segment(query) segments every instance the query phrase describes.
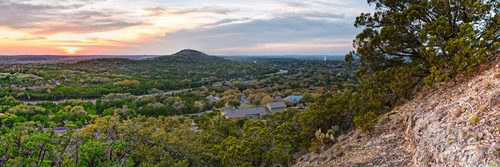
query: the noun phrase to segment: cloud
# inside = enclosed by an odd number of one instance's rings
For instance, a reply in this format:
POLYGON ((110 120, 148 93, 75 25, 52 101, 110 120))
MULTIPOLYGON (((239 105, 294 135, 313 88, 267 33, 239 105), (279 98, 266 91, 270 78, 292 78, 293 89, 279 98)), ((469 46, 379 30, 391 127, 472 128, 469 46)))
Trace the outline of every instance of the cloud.
POLYGON ((341 13, 330 12, 316 11, 307 11, 303 12, 298 12, 286 13, 283 15, 290 17, 303 17, 320 18, 336 19, 340 19, 345 17, 345 14, 341 13))
POLYGON ((307 7, 311 5, 308 4, 303 2, 295 1, 287 1, 283 2, 283 3, 290 7, 307 7))
POLYGON ((249 46, 239 47, 229 47, 227 48, 213 49, 209 51, 216 53, 229 54, 245 54, 249 53, 254 54, 344 54, 351 50, 351 40, 347 39, 308 39, 310 40, 287 42, 281 42, 261 43, 249 46))
MULTIPOLYGON (((285 46, 297 48, 302 43, 307 43, 307 41, 322 41, 322 46, 326 46, 325 42, 333 42, 330 40, 340 40, 345 43, 342 47, 341 52, 348 50, 352 47, 350 40, 359 31, 349 24, 341 21, 334 22, 326 20, 316 19, 312 19, 305 17, 278 17, 265 20, 256 20, 240 23, 230 24, 206 28, 192 29, 188 29, 177 32, 166 34, 164 38, 169 46, 179 49, 183 47, 212 51, 218 53, 229 51, 231 53, 235 53, 237 49, 246 50, 242 48, 268 48, 270 52, 283 53, 287 52, 285 46), (294 43, 291 45, 286 45, 286 43, 294 43)), ((306 47, 301 48, 307 50, 314 52, 313 44, 306 47)))
MULTIPOLYGON (((145 24, 141 22, 131 21, 123 21, 126 20, 115 16, 125 15, 128 13, 115 10, 109 9, 104 12, 99 11, 85 10, 80 9, 85 5, 75 4, 67 4, 63 5, 54 3, 58 5, 24 3, 32 1, 22 1, 18 2, 8 1, 0 1, 0 15, 4 16, 0 18, 0 25, 14 28, 29 29, 35 34, 58 33, 63 32, 70 33, 100 32, 145 24)), ((99 0, 86 0, 90 2, 95 2, 99 0)))
MULTIPOLYGON (((348 4, 349 2, 350 1, 340 0, 311 0, 308 2, 312 3, 319 4, 326 6, 344 6, 348 4)), ((356 2, 355 0, 354 2, 356 2)))
POLYGON ((167 8, 161 7, 149 8, 145 8, 145 10, 149 12, 152 16, 173 15, 181 15, 197 13, 205 13, 218 14, 225 15, 230 13, 239 11, 239 9, 235 8, 228 8, 213 6, 203 6, 205 7, 189 8, 167 8))
POLYGON ((31 4, 14 2, 10 1, 0 1, 0 15, 3 17, 0 17, 0 25, 18 28, 29 27, 34 26, 38 21, 53 18, 49 13, 54 10, 61 10, 69 8, 76 8, 79 6, 65 6, 49 5, 41 4, 35 5, 31 4))
POLYGON ((116 30, 129 27, 141 25, 143 25, 146 23, 136 22, 132 22, 118 21, 110 20, 96 23, 81 21, 71 20, 73 21, 63 21, 59 23, 57 23, 49 27, 46 27, 40 28, 34 31, 34 32, 38 34, 57 33, 65 32, 63 33, 81 33, 96 32, 100 32, 116 30))
POLYGON ((142 1, 132 0, 0 0, 0 47, 20 46, 27 47, 39 47, 44 46, 53 50, 61 50, 61 47, 79 47, 81 53, 104 53, 119 54, 159 54, 171 52, 184 48, 195 48, 217 54, 222 53, 234 54, 269 53, 341 53, 350 48, 351 41, 358 32, 352 25, 355 16, 367 6, 365 1, 359 0, 350 1, 332 0, 259 0, 244 2, 229 0, 142 1))
POLYGON ((203 26, 205 27, 219 26, 227 24, 243 22, 253 20, 250 18, 246 17, 244 18, 231 18, 219 20, 213 23, 207 24, 203 26))

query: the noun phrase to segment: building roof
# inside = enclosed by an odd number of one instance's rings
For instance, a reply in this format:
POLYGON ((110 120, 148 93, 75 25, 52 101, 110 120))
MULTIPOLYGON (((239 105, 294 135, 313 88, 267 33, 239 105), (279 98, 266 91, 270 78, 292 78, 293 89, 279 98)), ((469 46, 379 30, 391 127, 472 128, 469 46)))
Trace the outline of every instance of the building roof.
POLYGON ((269 104, 268 102, 268 106, 272 109, 277 108, 285 108, 287 107, 285 103, 283 102, 271 102, 269 104))
POLYGON ((289 96, 285 99, 288 101, 298 102, 304 97, 302 96, 289 96))
POLYGON ((206 97, 210 103, 218 102, 220 99, 220 98, 212 96, 211 94, 210 96, 206 97))
MULTIPOLYGON (((54 127, 53 129, 55 133, 60 134, 65 133, 68 129, 64 127, 54 127)), ((49 128, 43 128, 43 131, 48 131, 51 129, 49 128)))
POLYGON ((253 115, 257 114, 262 115, 270 114, 268 110, 266 108, 262 107, 258 107, 256 108, 250 108, 232 109, 228 109, 224 110, 226 116, 230 118, 238 118, 245 117, 248 115, 253 115))

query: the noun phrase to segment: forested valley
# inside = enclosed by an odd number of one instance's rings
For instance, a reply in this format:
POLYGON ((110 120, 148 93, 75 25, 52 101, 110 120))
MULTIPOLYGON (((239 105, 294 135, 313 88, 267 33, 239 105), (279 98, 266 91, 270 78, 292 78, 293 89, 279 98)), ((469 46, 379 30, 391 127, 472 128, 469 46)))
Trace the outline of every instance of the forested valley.
POLYGON ((356 51, 347 54, 344 61, 301 60, 293 59, 262 59, 235 61, 209 55, 193 50, 184 50, 172 55, 136 60, 116 58, 87 60, 74 63, 0 65, 0 165, 5 166, 292 166, 299 155, 324 150, 336 142, 336 137, 351 131, 370 133, 381 115, 410 100, 419 92, 436 88, 458 76, 472 75, 478 66, 498 58, 500 31, 499 2, 470 0, 460 1, 443 1, 439 0, 421 1, 384 1, 368 0, 376 9, 374 13, 364 13, 356 18, 354 25, 363 30, 353 41, 356 51), (269 109, 268 113, 259 115, 258 119, 249 116, 233 117, 228 113, 257 108, 269 109), (286 109, 274 113, 273 106, 277 103, 284 104, 286 109))

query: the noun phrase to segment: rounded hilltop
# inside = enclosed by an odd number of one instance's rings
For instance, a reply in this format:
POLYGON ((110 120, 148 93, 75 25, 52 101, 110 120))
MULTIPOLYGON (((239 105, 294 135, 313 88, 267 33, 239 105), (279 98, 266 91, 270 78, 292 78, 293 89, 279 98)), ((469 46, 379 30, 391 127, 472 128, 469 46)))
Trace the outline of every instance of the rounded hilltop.
POLYGON ((184 49, 172 55, 175 56, 179 56, 196 57, 201 57, 210 56, 200 51, 191 49, 184 49))

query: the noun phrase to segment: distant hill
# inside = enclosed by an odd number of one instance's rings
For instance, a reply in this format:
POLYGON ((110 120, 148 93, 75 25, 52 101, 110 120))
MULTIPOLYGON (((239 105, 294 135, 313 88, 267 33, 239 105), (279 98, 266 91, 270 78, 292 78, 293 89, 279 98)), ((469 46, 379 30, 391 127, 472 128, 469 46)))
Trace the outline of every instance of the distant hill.
POLYGON ((186 49, 171 55, 165 56, 156 57, 143 60, 142 63, 156 64, 157 63, 174 63, 172 62, 180 63, 201 64, 199 63, 204 64, 209 63, 207 64, 215 65, 215 63, 234 63, 234 62, 227 59, 221 58, 222 57, 211 56, 199 51, 195 50, 186 49))
POLYGON ((346 56, 340 55, 262 55, 248 56, 242 55, 238 56, 234 55, 236 56, 219 56, 227 59, 237 61, 263 61, 274 60, 293 59, 297 60, 318 61, 324 61, 326 57, 326 61, 344 61, 345 57, 346 56))
POLYGON ((199 51, 188 49, 186 49, 171 55, 162 56, 158 55, 80 55, 76 56, 58 55, 0 55, 0 65, 19 64, 41 64, 64 63, 74 63, 87 60, 91 62, 102 61, 107 61, 107 59, 121 59, 142 60, 146 59, 159 60, 163 59, 165 57, 180 56, 189 57, 202 57, 221 58, 230 60, 235 61, 264 61, 272 59, 280 60, 287 59, 305 60, 312 61, 323 61, 326 56, 326 61, 344 61, 344 56, 338 55, 268 55, 254 55, 256 56, 238 55, 215 56, 211 56, 199 51))
POLYGON ((155 65, 165 65, 165 63, 170 64, 177 63, 181 63, 177 65, 188 64, 196 64, 200 63, 204 64, 211 63, 224 63, 235 62, 220 57, 212 56, 206 54, 200 51, 188 49, 184 49, 174 54, 136 60, 135 59, 121 58, 100 58, 88 60, 79 61, 75 63, 70 64, 67 66, 76 67, 82 67, 86 68, 97 67, 104 67, 127 66, 150 65, 154 66, 155 65))
POLYGON ((185 49, 174 54, 150 58, 139 60, 135 60, 123 58, 104 58, 80 61, 78 62, 65 65, 67 68, 83 70, 102 70, 128 74, 133 76, 136 72, 157 73, 175 73, 180 74, 184 72, 188 72, 194 74, 195 76, 202 73, 207 76, 211 75, 219 77, 230 77, 235 74, 240 74, 249 68, 253 72, 253 70, 256 65, 240 62, 236 62, 226 59, 214 56, 211 56, 199 51, 187 49, 185 49), (226 74, 226 76, 222 76, 219 74, 226 74))
MULTIPOLYGON (((48 64, 38 63, 21 65, 14 69, 12 65, 0 65, 0 73, 30 73, 43 79, 35 80, 23 80, 18 81, 12 80, 16 86, 20 85, 31 88, 30 94, 22 94, 16 97, 23 98, 47 100, 45 99, 79 98, 97 98, 110 93, 130 93, 138 95, 148 94, 148 92, 161 90, 166 91, 185 89, 207 85, 222 81, 227 81, 233 79, 240 79, 249 80, 279 71, 277 68, 264 63, 240 62, 225 59, 220 57, 212 56, 196 50, 185 49, 174 54, 140 59, 130 59, 126 57, 101 58, 71 62, 48 64)), ((43 60, 44 56, 28 56, 20 60, 34 61, 43 60)), ((54 59, 63 59, 59 57, 54 59)))
POLYGON ((197 86, 218 81, 236 78, 242 78, 275 72, 278 70, 263 64, 257 64, 246 62, 237 62, 215 56, 211 56, 196 50, 185 49, 174 54, 138 60, 134 60, 122 58, 106 58, 87 60, 66 64, 60 64, 65 69, 83 71, 90 73, 107 73, 115 75, 121 75, 130 77, 139 80, 146 87, 165 89, 176 89, 197 86))
POLYGON ((19 64, 40 64, 63 63, 72 63, 85 60, 97 59, 108 58, 122 58, 133 59, 135 60, 148 58, 153 57, 157 57, 153 55, 91 55, 77 56, 55 55, 9 55, 11 56, 0 55, 0 65, 19 64))
MULTIPOLYGON (((215 56, 210 56, 202 52, 195 50, 188 49, 184 49, 172 55, 172 56, 177 57, 183 57, 200 58, 206 58, 213 57, 215 56)), ((166 56, 161 56, 163 57, 158 57, 156 58, 161 58, 166 56)))

